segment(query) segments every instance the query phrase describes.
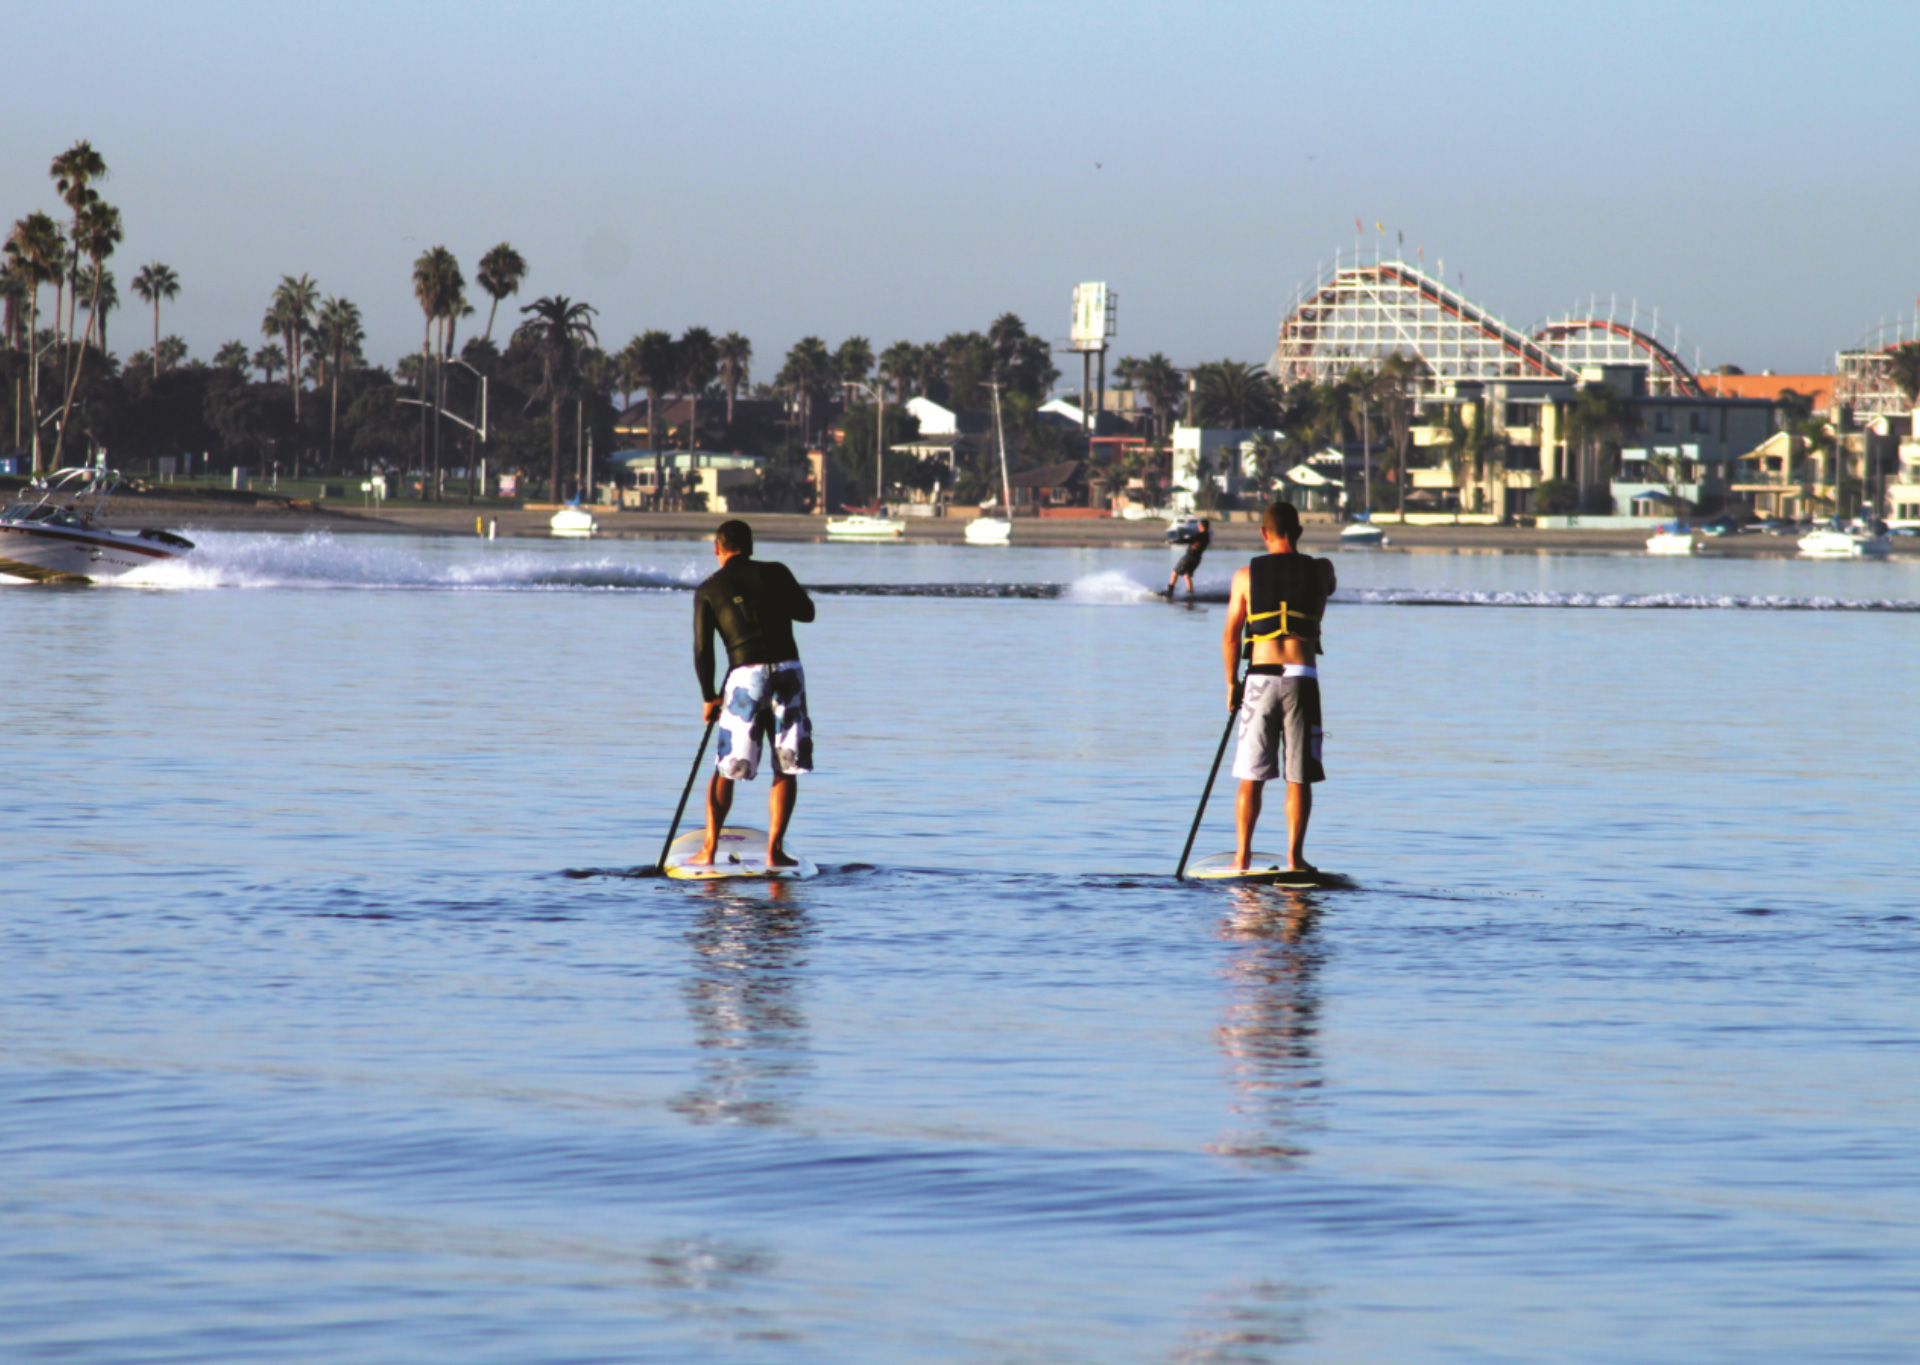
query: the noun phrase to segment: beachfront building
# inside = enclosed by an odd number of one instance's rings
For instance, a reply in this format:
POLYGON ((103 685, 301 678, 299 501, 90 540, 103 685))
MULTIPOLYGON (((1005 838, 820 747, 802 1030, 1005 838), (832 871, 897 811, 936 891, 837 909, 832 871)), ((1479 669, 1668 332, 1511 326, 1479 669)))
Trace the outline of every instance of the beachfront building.
MULTIPOLYGON (((1635 496, 1655 487, 1697 506, 1714 506, 1728 494, 1737 460, 1773 433, 1772 400, 1708 390, 1686 360, 1676 331, 1637 311, 1598 302, 1523 331, 1415 263, 1342 256, 1298 292, 1282 322, 1269 369, 1281 383, 1333 384, 1399 356, 1408 367, 1407 394, 1413 407, 1406 504, 1439 513, 1496 520, 1535 513, 1538 494, 1547 485, 1568 485, 1581 508, 1632 520, 1635 496), (1627 413, 1621 428, 1604 439, 1585 439, 1571 413, 1584 388, 1612 389, 1627 413), (1621 450, 1618 480, 1604 450, 1621 450)), ((1364 463, 1379 471, 1394 461, 1377 435, 1372 452, 1349 451, 1348 480, 1356 496, 1364 463)))
POLYGON ((960 462, 992 447, 993 421, 991 412, 953 409, 924 396, 915 396, 906 401, 904 408, 919 424, 918 435, 906 441, 888 446, 891 451, 921 460, 937 461, 948 467, 950 487, 960 462))
POLYGON ((703 451, 661 451, 629 449, 618 451, 609 457, 610 463, 627 470, 632 482, 620 490, 623 506, 729 512, 729 494, 742 486, 757 483, 764 462, 759 456, 703 451))

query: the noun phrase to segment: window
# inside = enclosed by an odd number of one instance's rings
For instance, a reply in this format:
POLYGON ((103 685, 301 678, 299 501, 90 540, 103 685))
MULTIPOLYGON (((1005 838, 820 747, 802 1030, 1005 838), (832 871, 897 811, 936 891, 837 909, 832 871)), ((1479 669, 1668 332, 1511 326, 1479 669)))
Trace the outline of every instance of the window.
POLYGON ((1690 412, 1689 431, 1695 434, 1707 434, 1710 430, 1709 414, 1704 410, 1696 409, 1690 412))
POLYGON ((1525 428, 1534 426, 1538 422, 1540 406, 1538 403, 1521 402, 1510 402, 1505 405, 1505 427, 1510 428, 1525 428))
POLYGON ((1672 414, 1670 410, 1660 409, 1654 412, 1654 429, 1658 432, 1666 433, 1672 431, 1672 414))

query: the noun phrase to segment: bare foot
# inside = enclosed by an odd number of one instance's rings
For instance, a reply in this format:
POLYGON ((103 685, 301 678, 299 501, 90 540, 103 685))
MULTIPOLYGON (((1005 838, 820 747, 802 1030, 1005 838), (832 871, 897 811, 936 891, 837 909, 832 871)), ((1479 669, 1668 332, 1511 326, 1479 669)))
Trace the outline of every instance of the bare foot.
POLYGON ((709 866, 715 863, 716 846, 712 843, 704 844, 698 856, 687 859, 685 865, 692 866, 709 866))
POLYGON ((769 868, 780 867, 794 867, 799 865, 798 860, 787 855, 781 849, 769 849, 766 864, 769 868))
POLYGON ((1316 874, 1321 870, 1304 860, 1290 861, 1288 871, 1316 874))

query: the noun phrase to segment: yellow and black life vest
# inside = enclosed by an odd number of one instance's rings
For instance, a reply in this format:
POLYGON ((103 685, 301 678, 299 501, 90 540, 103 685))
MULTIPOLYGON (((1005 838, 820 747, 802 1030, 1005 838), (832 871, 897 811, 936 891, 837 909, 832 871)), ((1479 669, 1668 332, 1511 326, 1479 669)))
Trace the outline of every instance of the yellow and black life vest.
POLYGON ((1301 553, 1267 554, 1253 559, 1249 567, 1249 610, 1243 644, 1249 658, 1254 642, 1291 636, 1305 640, 1317 650, 1321 648, 1321 623, 1326 603, 1317 560, 1301 553))

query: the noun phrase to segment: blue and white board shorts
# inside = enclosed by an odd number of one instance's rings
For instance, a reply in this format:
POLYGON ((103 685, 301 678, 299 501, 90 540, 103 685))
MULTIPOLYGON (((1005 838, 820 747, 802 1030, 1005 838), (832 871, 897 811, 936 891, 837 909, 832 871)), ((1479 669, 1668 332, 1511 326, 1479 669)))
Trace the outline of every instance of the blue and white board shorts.
POLYGON ((1310 665, 1286 665, 1286 676, 1254 674, 1245 678, 1239 718, 1239 736, 1231 775, 1240 780, 1267 781, 1283 776, 1288 783, 1313 784, 1325 779, 1322 757, 1323 737, 1317 669, 1310 665))
POLYGON ((753 780, 757 775, 761 752, 762 731, 770 729, 773 737, 775 771, 778 775, 811 773, 813 764, 811 728, 806 703, 804 674, 799 660, 770 665, 745 665, 730 670, 720 691, 724 703, 719 719, 715 768, 721 776, 735 780, 753 780))

